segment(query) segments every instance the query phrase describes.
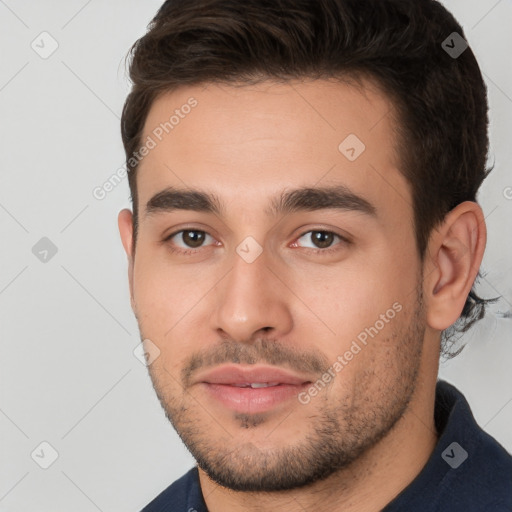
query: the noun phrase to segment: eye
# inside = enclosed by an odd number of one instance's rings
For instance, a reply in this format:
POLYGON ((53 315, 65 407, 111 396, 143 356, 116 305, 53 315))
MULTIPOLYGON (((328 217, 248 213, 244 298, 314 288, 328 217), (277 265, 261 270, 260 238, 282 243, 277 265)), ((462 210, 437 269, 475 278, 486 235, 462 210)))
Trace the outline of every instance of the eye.
POLYGON ((326 253, 336 251, 341 249, 341 247, 336 247, 332 248, 331 245, 338 239, 343 243, 337 245, 345 245, 351 243, 346 238, 333 232, 324 230, 311 230, 302 234, 292 246, 296 246, 298 241, 302 246, 309 241, 313 244, 313 247, 309 247, 316 253, 326 253))
MULTIPOLYGON (((292 247, 302 247, 311 250, 315 253, 320 253, 324 254, 340 250, 351 242, 348 239, 331 231, 323 230, 311 230, 302 234, 292 245, 292 247), (331 247, 337 238, 341 242, 331 247), (314 245, 309 247, 306 245, 308 242, 314 245)), ((200 249, 204 247, 205 242, 210 242, 214 241, 213 237, 204 231, 195 229, 183 229, 170 234, 164 241, 172 252, 179 253, 184 255, 196 253, 200 249)))
POLYGON ((198 249, 202 247, 203 243, 209 239, 213 240, 213 237, 204 231, 192 229, 185 229, 173 233, 167 237, 164 241, 169 244, 171 251, 175 252, 179 252, 184 254, 188 254, 196 252, 194 249, 198 249))

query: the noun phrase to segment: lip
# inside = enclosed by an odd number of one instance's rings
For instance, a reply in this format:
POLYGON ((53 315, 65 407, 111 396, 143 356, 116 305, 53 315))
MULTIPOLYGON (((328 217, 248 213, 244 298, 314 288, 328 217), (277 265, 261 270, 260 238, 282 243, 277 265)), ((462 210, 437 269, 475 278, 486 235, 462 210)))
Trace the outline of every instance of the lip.
POLYGON ((195 383, 200 385, 208 395, 224 406, 234 411, 246 413, 260 413, 269 411, 297 396, 300 392, 312 382, 310 378, 271 366, 259 366, 225 365, 199 374, 195 379, 195 383), (254 388, 250 387, 238 387, 252 383, 271 383, 271 386, 254 388))
POLYGON ((308 377, 299 375, 283 369, 271 366, 224 365, 215 368, 212 370, 201 373, 195 379, 196 382, 202 382, 212 384, 237 385, 248 383, 261 383, 274 382, 285 385, 300 385, 311 381, 308 377))

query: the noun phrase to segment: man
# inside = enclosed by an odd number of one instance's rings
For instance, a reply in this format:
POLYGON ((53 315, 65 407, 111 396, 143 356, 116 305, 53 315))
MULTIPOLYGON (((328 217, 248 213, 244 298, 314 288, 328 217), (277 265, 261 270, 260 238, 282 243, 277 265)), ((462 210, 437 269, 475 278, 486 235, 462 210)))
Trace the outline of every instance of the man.
POLYGON ((170 0, 162 6, 145 35, 132 47, 131 77, 134 85, 123 110, 122 129, 134 209, 119 214, 119 230, 129 261, 131 300, 148 357, 150 375, 164 411, 198 464, 148 505, 144 511, 451 511, 512 511, 512 457, 476 424, 461 392, 437 378, 439 355, 455 332, 465 330, 484 313, 485 303, 472 289, 484 252, 487 228, 475 195, 486 174, 488 105, 481 73, 460 26, 439 3, 431 0, 280 0, 170 0))

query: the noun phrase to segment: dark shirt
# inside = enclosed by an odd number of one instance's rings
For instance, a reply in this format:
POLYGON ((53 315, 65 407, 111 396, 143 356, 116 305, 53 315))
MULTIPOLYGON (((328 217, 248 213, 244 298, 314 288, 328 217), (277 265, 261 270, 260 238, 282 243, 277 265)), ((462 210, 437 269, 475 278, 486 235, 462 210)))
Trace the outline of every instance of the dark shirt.
MULTIPOLYGON (((436 389, 435 412, 434 417, 439 438, 437 444, 426 465, 413 481, 380 512, 512 512, 512 457, 498 442, 479 427, 464 396, 452 385, 444 381, 438 380, 436 389)), ((196 466, 183 476, 172 484, 148 505, 141 512, 208 512, 202 495, 196 466)))

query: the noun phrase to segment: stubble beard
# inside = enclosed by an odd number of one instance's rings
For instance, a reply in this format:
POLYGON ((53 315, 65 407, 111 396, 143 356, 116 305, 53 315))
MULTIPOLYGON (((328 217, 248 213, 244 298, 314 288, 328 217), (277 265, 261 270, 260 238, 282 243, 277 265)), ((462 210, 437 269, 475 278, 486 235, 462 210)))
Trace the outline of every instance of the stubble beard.
MULTIPOLYGON (((347 383, 355 393, 336 402, 331 395, 319 396, 311 400, 310 404, 296 407, 316 407, 307 416, 309 424, 303 426, 304 435, 301 441, 291 445, 262 450, 252 442, 237 443, 236 437, 226 433, 227 429, 221 428, 203 406, 174 382, 168 384, 170 377, 166 370, 155 364, 149 370, 153 385, 167 417, 201 469, 215 482, 232 490, 250 492, 275 492, 303 487, 322 480, 347 467, 389 434, 406 411, 415 390, 421 358, 425 326, 421 289, 418 288, 416 306, 407 319, 395 325, 387 339, 376 338, 372 343, 385 343, 389 348, 387 364, 393 368, 381 377, 371 368, 357 375, 357 382, 347 383), (222 432, 216 440, 211 433, 216 431, 222 432)), ((266 414, 232 414, 238 429, 256 429, 267 422, 266 414)), ((251 355, 233 362, 248 362, 255 355, 251 355)), ((270 361, 262 350, 259 360, 270 361)), ((259 348, 270 345, 260 344, 259 348)))

